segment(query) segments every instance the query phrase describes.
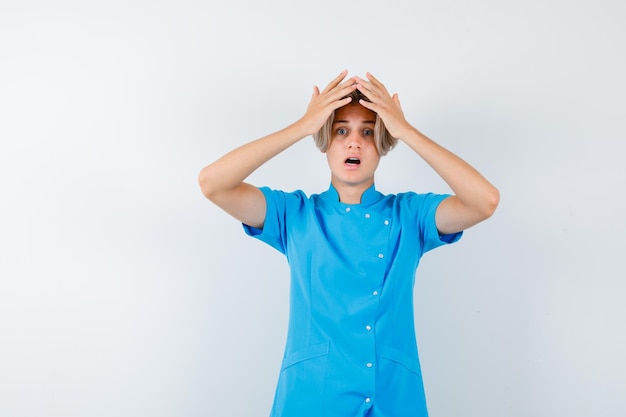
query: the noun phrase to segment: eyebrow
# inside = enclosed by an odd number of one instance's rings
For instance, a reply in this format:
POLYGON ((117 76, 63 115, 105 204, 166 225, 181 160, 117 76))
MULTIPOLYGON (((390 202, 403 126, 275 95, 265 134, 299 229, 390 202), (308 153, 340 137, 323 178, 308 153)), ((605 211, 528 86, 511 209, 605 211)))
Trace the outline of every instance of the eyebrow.
MULTIPOLYGON (((347 120, 336 120, 332 122, 334 123, 332 124, 339 123, 349 123, 349 121, 347 120)), ((375 120, 364 120, 363 123, 375 124, 375 120)))

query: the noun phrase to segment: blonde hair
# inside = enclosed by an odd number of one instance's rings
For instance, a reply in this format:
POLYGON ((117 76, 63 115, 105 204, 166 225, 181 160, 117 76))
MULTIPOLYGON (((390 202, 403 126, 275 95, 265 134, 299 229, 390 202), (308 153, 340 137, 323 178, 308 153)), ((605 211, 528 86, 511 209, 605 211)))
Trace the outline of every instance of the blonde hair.
MULTIPOLYGON (((374 133, 375 146, 380 156, 384 156, 397 144, 398 140, 390 135, 380 117, 376 114, 374 133)), ((334 120, 335 112, 333 112, 319 131, 314 134, 313 138, 316 145, 322 152, 325 152, 330 144, 332 132, 332 125, 334 120)), ((370 101, 364 94, 357 90, 355 90, 345 97, 352 97, 352 101, 348 105, 360 105, 358 100, 362 99, 366 101, 370 101)))

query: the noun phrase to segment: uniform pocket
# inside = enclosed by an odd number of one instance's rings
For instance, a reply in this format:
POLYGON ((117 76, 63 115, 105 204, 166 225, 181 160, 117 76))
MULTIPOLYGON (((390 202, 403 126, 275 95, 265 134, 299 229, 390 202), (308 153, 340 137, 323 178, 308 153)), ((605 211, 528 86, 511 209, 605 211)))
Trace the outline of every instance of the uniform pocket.
POLYGON ((404 352, 389 346, 382 346, 377 349, 379 357, 389 360, 401 365, 410 371, 420 376, 421 378, 421 371, 418 359, 409 355, 404 352))
POLYGON ((318 357, 327 355, 329 351, 329 342, 315 345, 294 352, 286 356, 283 361, 282 365, 281 370, 284 370, 289 367, 299 362, 318 357))
POLYGON ((377 386, 377 403, 385 415, 400 417, 412 417, 418 415, 427 415, 426 403, 421 372, 418 358, 390 346, 377 347, 379 363, 379 372, 380 382, 377 386))
POLYGON ((322 415, 323 411, 326 372, 329 349, 329 342, 314 345, 287 355, 283 361, 276 393, 273 416, 287 417, 291 416, 306 417, 318 417, 322 415))

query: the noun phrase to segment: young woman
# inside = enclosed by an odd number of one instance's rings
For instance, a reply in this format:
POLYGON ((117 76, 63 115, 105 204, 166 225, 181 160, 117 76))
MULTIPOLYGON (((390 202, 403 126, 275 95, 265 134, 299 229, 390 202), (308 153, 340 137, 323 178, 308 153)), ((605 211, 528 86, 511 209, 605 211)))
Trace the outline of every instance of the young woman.
POLYGON ((416 270, 422 254, 441 245, 457 241, 464 230, 490 217, 499 203, 499 191, 467 163, 422 134, 405 119, 397 94, 391 95, 380 81, 368 73, 365 80, 357 76, 346 79, 347 71, 343 71, 321 92, 316 86, 304 116, 286 128, 237 148, 200 171, 199 180, 203 195, 243 223, 246 233, 271 245, 287 257, 291 269, 290 314, 287 342, 271 417, 415 417, 428 415, 420 369, 413 322, 413 288, 416 270), (243 182, 253 171, 290 146, 312 134, 317 145, 326 154, 330 170, 330 187, 324 192, 307 196, 302 191, 288 192, 256 187, 243 182), (453 190, 454 195, 410 192, 384 195, 375 189, 374 179, 379 160, 401 139, 439 174, 453 190))

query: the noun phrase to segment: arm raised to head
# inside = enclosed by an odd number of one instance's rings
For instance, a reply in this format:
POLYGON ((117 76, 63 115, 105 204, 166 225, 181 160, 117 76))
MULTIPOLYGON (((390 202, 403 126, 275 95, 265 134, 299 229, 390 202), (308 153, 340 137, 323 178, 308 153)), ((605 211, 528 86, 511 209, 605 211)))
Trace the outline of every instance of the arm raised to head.
POLYGON ((466 229, 490 217, 494 212, 499 202, 500 195, 498 190, 474 168, 462 159, 427 137, 410 124, 404 116, 397 93, 391 96, 384 85, 371 74, 367 72, 367 80, 357 77, 357 87, 370 101, 363 100, 359 102, 365 107, 376 112, 383 121, 387 129, 392 136, 403 141, 437 172, 440 177, 453 189, 454 195, 444 200, 438 207, 436 214, 436 222, 439 232, 443 234, 452 234, 466 229))
POLYGON ((240 221, 253 227, 262 228, 265 219, 266 203, 262 192, 256 187, 244 182, 246 178, 267 161, 305 137, 316 133, 335 110, 350 102, 350 98, 344 98, 357 87, 354 77, 344 81, 348 71, 343 71, 320 92, 318 87, 314 87, 313 94, 305 115, 297 121, 283 129, 234 149, 201 170, 198 179, 202 192, 209 200, 240 221))

